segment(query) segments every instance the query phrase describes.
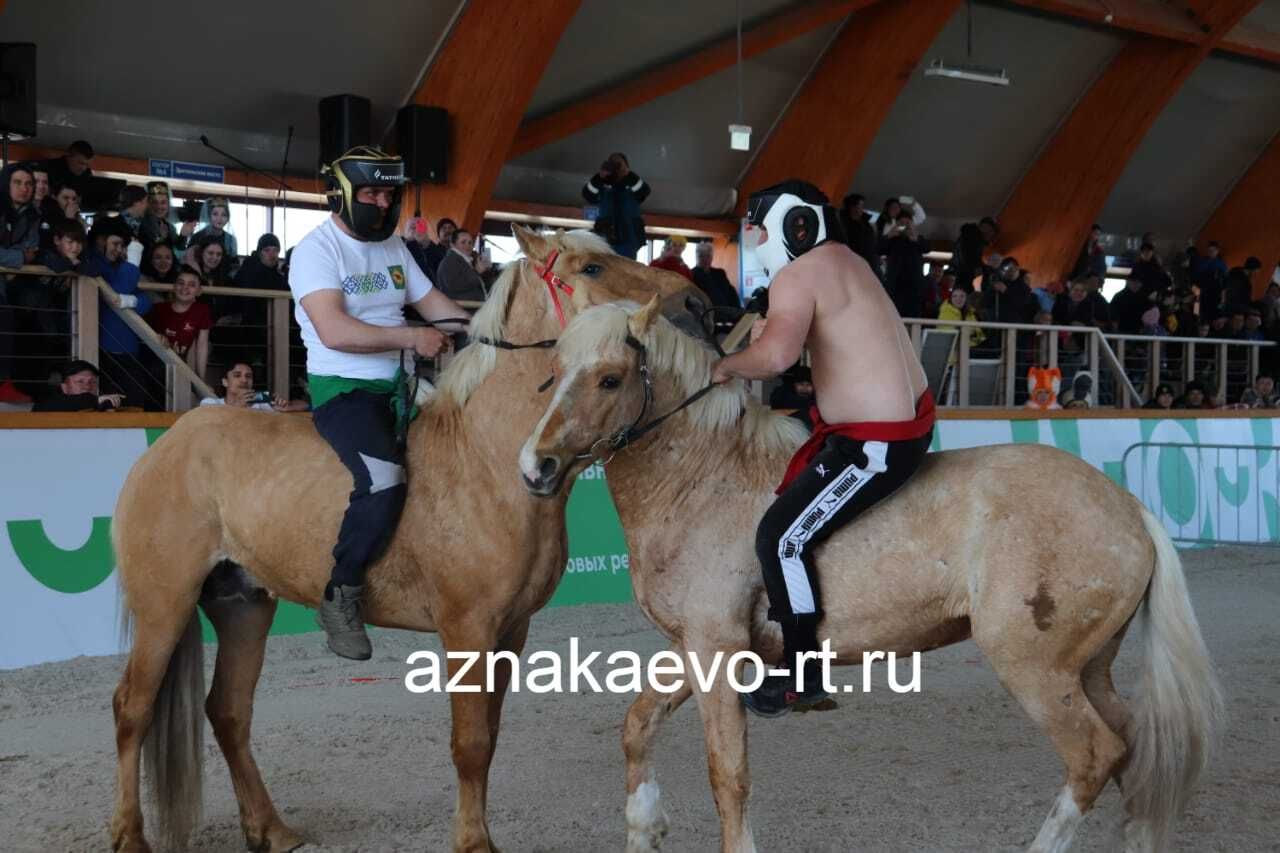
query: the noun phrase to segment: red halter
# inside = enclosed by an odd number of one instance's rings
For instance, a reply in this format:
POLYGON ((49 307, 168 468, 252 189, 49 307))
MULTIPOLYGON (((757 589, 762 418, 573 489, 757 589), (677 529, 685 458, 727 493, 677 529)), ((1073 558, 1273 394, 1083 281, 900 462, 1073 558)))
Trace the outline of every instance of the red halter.
POLYGON ((553 302, 554 308, 560 325, 562 329, 566 326, 565 316, 558 291, 562 292, 571 297, 574 291, 573 287, 566 282, 553 272, 553 267, 558 257, 559 251, 553 251, 547 259, 545 266, 534 264, 535 273, 545 282, 553 302))

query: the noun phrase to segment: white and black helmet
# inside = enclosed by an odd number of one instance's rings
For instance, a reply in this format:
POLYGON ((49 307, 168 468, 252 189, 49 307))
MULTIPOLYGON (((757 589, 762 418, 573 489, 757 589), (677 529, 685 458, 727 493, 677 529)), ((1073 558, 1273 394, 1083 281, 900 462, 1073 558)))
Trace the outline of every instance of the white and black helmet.
POLYGON ((810 183, 793 179, 755 192, 750 196, 747 212, 748 222, 752 225, 765 228, 767 240, 756 248, 757 256, 771 277, 789 262, 815 247, 831 240, 844 241, 837 211, 830 204, 827 196, 810 183))

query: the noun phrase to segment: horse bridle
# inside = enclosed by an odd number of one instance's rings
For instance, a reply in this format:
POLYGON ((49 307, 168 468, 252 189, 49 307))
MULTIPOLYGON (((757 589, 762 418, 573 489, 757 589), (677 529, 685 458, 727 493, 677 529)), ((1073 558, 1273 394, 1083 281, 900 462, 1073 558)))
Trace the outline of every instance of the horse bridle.
POLYGON ((716 387, 716 383, 710 383, 687 398, 670 411, 641 424, 654 399, 652 378, 647 358, 647 349, 643 343, 629 333, 625 339, 625 344, 637 352, 637 368, 643 382, 644 398, 642 408, 629 426, 622 427, 609 436, 598 439, 585 452, 574 454, 574 461, 593 459, 606 466, 618 452, 660 426, 671 417, 695 403, 716 387), (596 451, 602 444, 610 451, 608 459, 600 460, 596 451))

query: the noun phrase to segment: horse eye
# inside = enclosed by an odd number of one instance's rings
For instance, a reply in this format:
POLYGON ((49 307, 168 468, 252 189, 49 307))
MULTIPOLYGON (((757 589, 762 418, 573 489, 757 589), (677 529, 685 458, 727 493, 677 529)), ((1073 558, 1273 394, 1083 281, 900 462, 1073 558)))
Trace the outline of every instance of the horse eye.
POLYGON ((589 263, 584 266, 581 271, 582 274, 590 276, 595 276, 600 274, 603 270, 601 265, 594 263, 589 263))
POLYGON ((615 390, 622 385, 620 377, 613 375, 609 375, 602 378, 599 383, 599 387, 605 390, 615 390))

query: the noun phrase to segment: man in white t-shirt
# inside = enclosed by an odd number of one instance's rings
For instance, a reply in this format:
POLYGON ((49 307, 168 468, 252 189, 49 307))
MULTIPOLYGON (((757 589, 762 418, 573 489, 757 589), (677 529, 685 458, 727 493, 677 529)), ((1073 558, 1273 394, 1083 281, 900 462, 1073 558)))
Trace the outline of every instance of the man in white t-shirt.
POLYGON ((396 415, 393 409, 400 372, 400 350, 411 350, 424 357, 434 356, 449 344, 447 335, 431 327, 407 326, 402 313, 407 303, 428 321, 467 317, 466 312, 431 284, 396 233, 404 181, 402 159, 362 146, 335 160, 326 170, 326 192, 333 215, 307 235, 293 250, 288 282, 297 304, 296 316, 307 351, 307 371, 316 428, 352 473, 355 483, 333 553, 335 564, 316 619, 327 634, 329 648, 340 656, 364 661, 372 656, 361 613, 365 571, 384 551, 395 529, 407 492, 402 456, 396 440, 396 415))

